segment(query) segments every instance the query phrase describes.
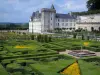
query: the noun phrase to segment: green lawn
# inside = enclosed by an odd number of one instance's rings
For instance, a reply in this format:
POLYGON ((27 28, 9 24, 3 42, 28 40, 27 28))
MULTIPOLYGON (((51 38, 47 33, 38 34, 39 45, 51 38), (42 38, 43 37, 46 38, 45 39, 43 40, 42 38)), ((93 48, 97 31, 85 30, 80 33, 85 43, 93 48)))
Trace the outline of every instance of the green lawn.
MULTIPOLYGON (((59 61, 54 61, 46 63, 42 63, 32 64, 30 66, 36 69, 41 72, 45 75, 61 75, 57 73, 59 71, 70 64, 74 62, 74 60, 57 60, 59 61)), ((100 67, 96 66, 91 63, 88 63, 82 60, 79 60, 80 70, 81 68, 82 75, 99 75, 100 73, 100 67)))
MULTIPOLYGON (((6 75, 9 74, 5 71, 7 70, 9 72, 12 74, 17 74, 24 75, 24 73, 20 72, 16 73, 16 71, 12 73, 8 70, 6 69, 8 69, 12 68, 13 71, 13 66, 15 68, 21 69, 20 68, 21 66, 22 68, 24 64, 24 70, 29 74, 31 74, 35 72, 39 72, 45 75, 59 75, 61 74, 57 73, 59 71, 70 64, 74 62, 75 60, 72 59, 72 57, 69 57, 65 55, 66 56, 60 56, 58 53, 58 51, 63 51, 67 49, 72 50, 77 49, 75 50, 80 49, 81 49, 81 44, 82 46, 84 42, 89 42, 89 46, 87 47, 91 48, 92 46, 94 51, 94 47, 99 53, 100 51, 100 42, 92 41, 83 40, 71 39, 52 39, 52 42, 46 43, 42 43, 32 40, 25 40, 21 41, 15 40, 9 40, 4 42, 3 47, 1 44, 0 49, 0 55, 2 58, 0 66, 0 72, 2 75, 6 75), (19 45, 26 46, 30 48, 22 48, 24 49, 14 48, 17 46, 19 45), (26 71, 27 67, 28 67, 33 70, 28 72, 26 71), (5 70, 2 66, 2 65, 5 66, 5 70)), ((99 75, 100 73, 100 61, 99 61, 100 59, 96 58, 92 59, 88 59, 84 58, 86 59, 80 59, 79 62, 80 67, 82 74, 83 75, 99 75)), ((41 75, 40 73, 39 75, 41 75)))
POLYGON ((81 46, 83 49, 86 49, 97 52, 100 52, 100 42, 94 41, 85 40, 73 39, 53 39, 53 41, 45 44, 43 46, 47 48, 53 49, 57 51, 63 51, 67 49, 70 50, 81 50, 81 46), (84 42, 89 42, 88 46, 84 46, 84 42))
POLYGON ((39 48, 39 44, 35 41, 9 41, 11 42, 7 41, 6 44, 6 49, 7 47, 8 51, 12 52, 21 51, 31 50, 35 50, 35 49, 39 48), (25 46, 30 48, 16 48, 16 46, 25 46), (9 44, 9 45, 8 46, 8 44, 9 44))
POLYGON ((8 75, 7 71, 5 70, 1 64, 0 65, 0 75, 8 75))

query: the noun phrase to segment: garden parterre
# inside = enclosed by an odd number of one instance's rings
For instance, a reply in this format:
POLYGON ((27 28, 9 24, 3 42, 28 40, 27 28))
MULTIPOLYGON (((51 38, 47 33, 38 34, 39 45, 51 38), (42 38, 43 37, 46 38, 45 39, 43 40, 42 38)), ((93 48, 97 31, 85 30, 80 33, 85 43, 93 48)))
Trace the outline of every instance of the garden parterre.
MULTIPOLYGON (((58 53, 59 51, 63 51, 67 49, 72 50, 82 49, 81 48, 82 45, 84 49, 85 48, 92 48, 92 49, 89 50, 94 50, 93 48, 95 48, 95 50, 99 52, 100 50, 100 42, 90 41, 85 40, 68 39, 52 39, 52 42, 47 43, 43 43, 32 40, 25 40, 21 41, 11 40, 5 41, 1 44, 0 45, 0 55, 1 63, 4 68, 3 69, 7 74, 18 75, 61 75, 58 73, 56 73, 60 70, 65 67, 74 62, 74 59, 71 57, 64 55, 59 55, 58 53), (31 47, 29 48, 17 49, 13 47, 17 46, 17 45, 31 47), (88 47, 84 47, 83 44, 85 41, 90 43, 88 47)), ((100 70, 100 66, 96 65, 99 64, 100 64, 100 62, 97 61, 96 60, 93 62, 89 61, 91 62, 87 63, 88 61, 81 59, 83 60, 79 60, 79 64, 82 72, 82 75, 99 75, 100 72, 97 70, 100 70), (92 67, 92 72, 91 70, 92 67)), ((91 58, 90 60, 92 60, 91 58)))

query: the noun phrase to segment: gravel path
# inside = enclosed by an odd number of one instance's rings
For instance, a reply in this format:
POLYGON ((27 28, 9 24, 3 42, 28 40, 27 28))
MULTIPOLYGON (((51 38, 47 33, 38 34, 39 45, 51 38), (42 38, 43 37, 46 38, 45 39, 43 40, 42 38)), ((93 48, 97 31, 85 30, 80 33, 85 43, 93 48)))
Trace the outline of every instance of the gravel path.
MULTIPOLYGON (((69 54, 68 53, 73 51, 71 50, 67 50, 63 52, 59 52, 59 54, 66 54, 73 57, 78 58, 80 58, 69 54)), ((87 51, 92 52, 96 54, 96 56, 100 57, 100 52, 95 52, 87 50, 83 50, 83 51, 87 51)))

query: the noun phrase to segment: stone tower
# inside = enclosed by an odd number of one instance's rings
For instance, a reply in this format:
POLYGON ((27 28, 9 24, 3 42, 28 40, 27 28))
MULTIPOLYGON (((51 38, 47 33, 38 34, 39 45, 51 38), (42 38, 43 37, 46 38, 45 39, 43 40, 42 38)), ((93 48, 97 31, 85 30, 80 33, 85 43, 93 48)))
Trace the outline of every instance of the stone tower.
POLYGON ((52 5, 51 8, 47 9, 49 8, 43 8, 41 11, 41 16, 42 14, 41 18, 42 28, 42 32, 46 32, 54 30, 55 23, 55 19, 56 11, 54 7, 54 5, 52 5))

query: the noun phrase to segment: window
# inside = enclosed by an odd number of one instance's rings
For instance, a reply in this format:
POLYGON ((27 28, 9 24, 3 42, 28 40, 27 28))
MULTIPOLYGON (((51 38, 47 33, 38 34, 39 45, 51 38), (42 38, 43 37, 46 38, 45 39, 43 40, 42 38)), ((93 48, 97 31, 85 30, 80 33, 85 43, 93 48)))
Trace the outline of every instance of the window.
POLYGON ((91 27, 91 31, 94 31, 94 27, 91 27))
POLYGON ((73 22, 75 22, 75 19, 73 19, 73 22))
POLYGON ((73 22, 72 18, 70 21, 71 22, 73 22))
POLYGON ((64 19, 62 19, 62 22, 64 22, 64 19))
POLYGON ((72 26, 72 23, 70 23, 70 26, 72 26))
POLYGON ((70 22, 70 19, 68 19, 68 22, 70 22))
POLYGON ((59 23, 59 18, 58 21, 59 23))
POLYGON ((52 21, 52 16, 51 19, 52 21))
POLYGON ((100 32, 100 28, 99 26, 99 30, 100 32))
POLYGON ((74 22, 73 18, 71 21, 72 22, 74 22))
POLYGON ((66 22, 68 22, 68 19, 66 19, 66 22))
POLYGON ((70 20, 69 18, 69 22, 72 22, 71 18, 70 20))
POLYGON ((58 25, 59 27, 59 22, 58 25))
POLYGON ((66 23, 66 26, 68 26, 68 23, 66 23))
POLYGON ((64 26, 64 23, 62 23, 62 26, 64 26))

